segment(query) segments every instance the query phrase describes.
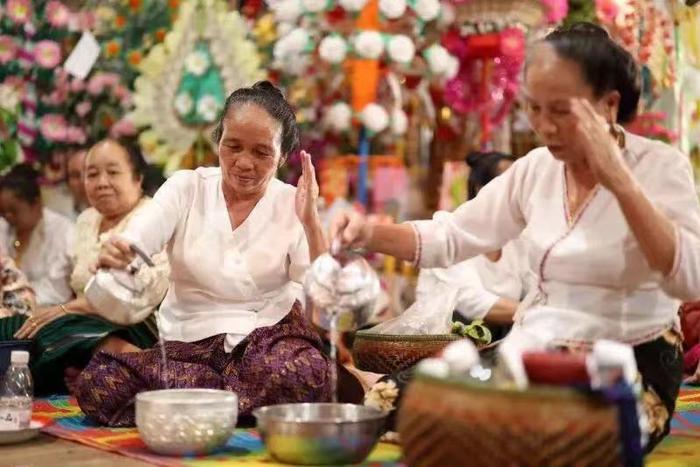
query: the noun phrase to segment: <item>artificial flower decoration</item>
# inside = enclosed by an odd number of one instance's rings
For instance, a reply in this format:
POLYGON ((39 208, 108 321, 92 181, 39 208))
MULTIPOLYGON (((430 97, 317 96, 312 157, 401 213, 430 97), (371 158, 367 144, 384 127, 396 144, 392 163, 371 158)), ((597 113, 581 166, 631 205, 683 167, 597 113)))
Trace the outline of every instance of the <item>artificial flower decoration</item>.
POLYGON ((186 58, 185 64, 187 71, 191 73, 196 76, 201 76, 206 72, 210 65, 210 63, 207 55, 201 51, 197 50, 190 53, 186 58))
POLYGON ((345 60, 347 53, 347 45, 344 39, 338 35, 332 35, 324 38, 319 45, 319 54, 320 58, 329 63, 334 64, 339 64, 345 60))
POLYGON ((202 117, 202 119, 208 122, 214 122, 217 118, 221 107, 218 101, 214 96, 210 95, 203 95, 198 101, 196 110, 198 115, 202 117))
POLYGON ((4 64, 9 62, 15 59, 17 52, 17 46, 13 37, 6 35, 2 35, 0 38, 0 64, 4 64))
POLYGON ((351 125, 352 117, 352 110, 349 105, 343 102, 338 102, 331 106, 327 112, 325 118, 326 126, 332 131, 340 133, 349 129, 351 125))
POLYGON ((87 101, 83 101, 76 105, 75 110, 77 114, 81 117, 85 116, 92 110, 92 106, 91 102, 87 101))
POLYGON ((401 108, 397 108, 392 111, 391 118, 391 130, 394 135, 400 136, 405 134, 408 128, 408 118, 405 112, 401 108))
POLYGON ((61 61, 61 50, 59 44, 53 41, 47 40, 42 40, 37 43, 34 48, 34 61, 41 67, 47 69, 51 69, 59 65, 61 61))
POLYGON ((340 6, 344 9, 351 12, 357 12, 361 10, 366 4, 368 0, 339 0, 340 6))
POLYGON ((282 0, 271 6, 275 17, 279 22, 286 23, 293 23, 299 18, 302 13, 301 4, 299 0, 282 0))
POLYGON ((439 76, 443 76, 447 75, 450 67, 450 60, 452 57, 457 64, 458 67, 458 61, 451 56, 445 47, 436 43, 424 51, 424 56, 427 62, 429 69, 433 75, 439 76))
POLYGON ((175 100, 174 105, 176 111, 180 116, 184 116, 188 114, 192 111, 194 103, 189 93, 185 92, 180 92, 182 93, 178 94, 175 100))
POLYGON ((384 42, 381 34, 376 31, 363 31, 355 36, 354 43, 354 49, 360 57, 367 59, 378 59, 382 54, 384 50, 384 42))
POLYGON ((46 140, 56 142, 64 142, 66 139, 67 123, 64 117, 58 114, 46 114, 41 119, 39 125, 40 132, 46 140))
POLYGON ((86 140, 87 140, 87 136, 85 132, 82 128, 75 126, 67 126, 65 132, 65 142, 71 144, 85 144, 86 140))
POLYGON ((379 9, 383 16, 389 19, 396 19, 401 17, 405 12, 407 8, 406 0, 379 0, 379 9))
POLYGON ((28 23, 31 17, 32 11, 32 3, 28 0, 8 0, 6 6, 6 10, 8 18, 17 24, 24 24, 28 23))
POLYGON ((440 12, 440 4, 439 0, 416 0, 415 4, 414 9, 417 15, 421 20, 426 21, 431 21, 435 19, 439 16, 440 12))
POLYGON ((360 114, 360 119, 363 125, 371 132, 376 134, 381 132, 387 128, 389 124, 389 115, 383 107, 375 103, 371 103, 365 106, 360 114))
POLYGON ((65 27, 69 23, 71 15, 68 9, 61 1, 55 0, 51 0, 46 4, 45 14, 48 22, 53 26, 59 28, 65 27))
POLYGON ((411 62, 415 55, 415 46, 412 40, 407 35, 394 35, 389 40, 387 46, 387 51, 389 56, 392 60, 403 64, 407 64, 411 62))
POLYGON ((327 6, 327 0, 302 0, 302 4, 305 10, 312 13, 318 13, 323 11, 327 6))

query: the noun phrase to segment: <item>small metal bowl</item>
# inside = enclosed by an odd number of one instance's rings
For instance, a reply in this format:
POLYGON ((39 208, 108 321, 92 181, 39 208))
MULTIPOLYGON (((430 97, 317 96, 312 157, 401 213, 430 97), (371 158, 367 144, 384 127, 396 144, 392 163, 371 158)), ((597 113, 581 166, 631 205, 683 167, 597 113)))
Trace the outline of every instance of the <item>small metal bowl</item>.
POLYGON ((360 405, 325 403, 300 403, 267 406, 256 409, 253 413, 257 420, 257 428, 270 454, 277 460, 284 463, 306 465, 331 465, 360 463, 365 460, 376 444, 383 430, 385 415, 375 408, 360 405))
POLYGON ((150 449, 160 454, 177 456, 206 454, 225 445, 235 429, 238 412, 238 398, 235 393, 221 390, 199 389, 174 389, 143 392, 136 396, 136 422, 141 438, 150 449))

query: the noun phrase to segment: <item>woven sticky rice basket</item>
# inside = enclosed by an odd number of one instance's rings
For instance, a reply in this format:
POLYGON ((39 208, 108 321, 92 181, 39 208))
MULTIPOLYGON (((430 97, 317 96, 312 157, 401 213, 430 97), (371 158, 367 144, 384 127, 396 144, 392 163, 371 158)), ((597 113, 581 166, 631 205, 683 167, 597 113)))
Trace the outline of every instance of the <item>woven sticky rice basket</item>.
POLYGON ((398 415, 398 429, 402 444, 404 463, 413 467, 464 465, 475 466, 589 466, 593 467, 622 465, 622 452, 616 407, 597 398, 565 388, 533 388, 521 391, 431 379, 419 375, 406 390, 398 415))
POLYGON ((399 335, 379 334, 360 331, 355 334, 353 346, 353 356, 356 367, 362 370, 376 373, 389 374, 405 370, 413 366, 421 360, 432 356, 439 352, 450 343, 456 340, 462 339, 462 337, 454 334, 428 335, 399 335))

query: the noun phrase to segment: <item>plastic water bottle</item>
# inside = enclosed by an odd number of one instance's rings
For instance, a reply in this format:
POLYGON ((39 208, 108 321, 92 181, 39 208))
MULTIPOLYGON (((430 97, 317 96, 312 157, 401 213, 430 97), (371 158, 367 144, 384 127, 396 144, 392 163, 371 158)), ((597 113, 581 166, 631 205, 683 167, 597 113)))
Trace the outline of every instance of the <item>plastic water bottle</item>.
POLYGON ((11 356, 11 364, 5 375, 2 387, 2 394, 0 398, 0 430, 14 430, 25 429, 29 427, 31 421, 33 400, 33 384, 31 374, 28 366, 29 360, 29 353, 25 351, 12 351, 11 356))

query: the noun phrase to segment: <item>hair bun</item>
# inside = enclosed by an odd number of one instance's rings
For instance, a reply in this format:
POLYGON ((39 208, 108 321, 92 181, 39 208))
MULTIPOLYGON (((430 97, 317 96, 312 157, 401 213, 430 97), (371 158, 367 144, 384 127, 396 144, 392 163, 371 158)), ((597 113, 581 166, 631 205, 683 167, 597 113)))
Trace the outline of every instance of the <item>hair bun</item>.
POLYGON ((466 160, 467 165, 472 168, 476 165, 478 164, 479 160, 482 155, 480 152, 472 152, 467 155, 466 160))
POLYGON ((277 87, 268 80, 262 80, 264 81, 259 81, 255 83, 251 88, 278 95, 284 98, 284 93, 277 87))

